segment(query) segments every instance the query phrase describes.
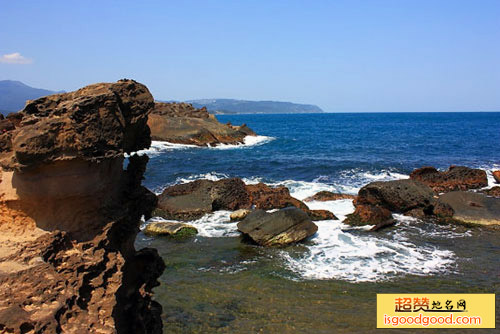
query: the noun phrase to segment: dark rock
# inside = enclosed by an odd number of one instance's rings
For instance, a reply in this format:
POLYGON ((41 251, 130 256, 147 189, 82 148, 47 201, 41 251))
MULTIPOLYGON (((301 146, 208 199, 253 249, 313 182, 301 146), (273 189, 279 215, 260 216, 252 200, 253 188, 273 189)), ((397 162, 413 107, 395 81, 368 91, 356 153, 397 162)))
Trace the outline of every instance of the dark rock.
POLYGON ((328 191, 320 191, 314 195, 304 199, 304 202, 317 201, 332 201, 346 199, 354 199, 358 196, 353 195, 343 194, 330 192, 328 191))
POLYGON ((449 205, 454 210, 453 220, 468 224, 481 225, 500 225, 500 199, 498 198, 488 197, 483 194, 470 192, 459 191, 455 191, 444 194, 439 197, 439 202, 449 205))
POLYGON ((165 189, 159 197, 157 210, 155 211, 155 215, 168 219, 183 220, 191 220, 199 218, 208 213, 218 210, 229 210, 233 211, 242 208, 251 208, 251 202, 244 183, 241 179, 233 178, 216 181, 204 180, 199 180, 189 183, 176 185, 165 189))
POLYGON ((417 209, 421 209, 427 214, 432 214, 434 198, 434 193, 429 187, 424 184, 413 180, 407 179, 405 180, 400 180, 381 182, 373 182, 361 188, 358 195, 357 205, 366 205, 379 206, 387 209, 392 212, 401 213, 405 213, 411 210, 417 209))
POLYGON ((268 213, 262 210, 257 210, 252 212, 242 221, 238 223, 238 230, 258 244, 264 246, 284 245, 301 241, 315 234, 318 228, 310 219, 308 215, 302 210, 295 208, 286 208, 272 213, 268 213))
POLYGON ((433 167, 424 167, 417 169, 410 174, 410 178, 421 182, 431 187, 437 193, 447 192, 457 190, 464 190, 481 188, 488 185, 487 176, 485 171, 478 169, 472 169, 467 167, 457 166, 451 166, 448 171, 442 172, 439 171, 433 167))

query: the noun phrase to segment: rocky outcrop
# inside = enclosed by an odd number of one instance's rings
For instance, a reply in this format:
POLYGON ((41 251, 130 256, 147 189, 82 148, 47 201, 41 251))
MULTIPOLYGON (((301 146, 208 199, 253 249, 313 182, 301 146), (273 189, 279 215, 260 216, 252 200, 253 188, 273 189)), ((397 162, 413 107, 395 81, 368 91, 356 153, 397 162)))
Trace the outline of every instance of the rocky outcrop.
POLYGON ((325 210, 310 210, 306 204, 290 195, 288 188, 284 187, 271 187, 263 183, 247 185, 239 178, 230 178, 217 181, 199 180, 188 183, 175 185, 167 188, 158 197, 158 206, 154 213, 162 218, 187 221, 197 219, 208 213, 219 210, 226 210, 233 211, 241 209, 260 209, 264 210, 279 209, 289 207, 296 207, 304 211, 314 220, 336 219, 333 213, 325 210))
POLYGON ((161 333, 161 306, 152 300, 152 290, 164 268, 163 262, 154 249, 135 250, 134 243, 142 214, 148 218, 156 205, 156 197, 140 184, 149 158, 132 155, 123 171, 124 154, 149 147, 151 140, 146 118, 155 103, 146 87, 132 80, 122 80, 113 84, 95 84, 70 93, 52 95, 28 102, 22 111, 3 120, 0 140, 0 332, 12 333, 161 333))
POLYGON ((306 198, 303 202, 320 201, 333 201, 337 200, 350 199, 354 200, 358 196, 352 195, 337 193, 335 193, 327 191, 320 191, 314 195, 306 198))
POLYGON ((498 171, 493 171, 492 173, 493 177, 496 182, 496 183, 500 183, 500 170, 496 170, 498 171))
POLYGON ((373 182, 361 188, 355 203, 356 211, 352 214, 348 215, 344 223, 355 225, 374 225, 385 226, 389 225, 392 218, 391 212, 398 213, 420 218, 429 217, 446 217, 452 215, 452 209, 444 203, 438 203, 431 188, 421 182, 409 179, 404 180, 373 182))
POLYGON ((484 190, 483 193, 484 193, 489 196, 498 197, 500 197, 500 186, 495 186, 489 189, 484 190))
POLYGON ((458 190, 478 189, 488 185, 487 176, 485 171, 478 169, 472 169, 467 167, 457 166, 451 166, 447 171, 441 172, 433 167, 423 167, 415 170, 410 174, 410 178, 421 182, 431 187, 435 193, 440 193, 458 190))
POLYGON ((310 219, 305 212, 297 208, 286 208, 272 213, 268 213, 263 210, 257 210, 249 214, 245 219, 238 223, 238 230, 257 244, 264 246, 276 246, 285 245, 301 241, 311 236, 317 232, 318 228, 310 219))
POLYGON ((176 238, 181 238, 190 237, 196 235, 198 232, 194 226, 187 224, 175 222, 152 222, 147 225, 143 231, 145 235, 158 236, 168 236, 176 238))
POLYGON ((219 144, 236 144, 243 143, 246 136, 255 136, 256 134, 249 128, 245 125, 239 126, 234 126, 230 124, 221 124, 214 115, 208 113, 206 108, 196 109, 191 104, 185 103, 170 103, 156 102, 153 111, 149 117, 148 124, 151 130, 153 140, 165 141, 173 143, 186 144, 201 146, 213 146, 219 144))
POLYGON ((459 191, 455 191, 444 194, 440 196, 439 201, 449 206, 453 209, 454 213, 452 217, 453 220, 467 224, 478 225, 500 225, 500 198, 488 197, 482 194, 478 193, 459 191))

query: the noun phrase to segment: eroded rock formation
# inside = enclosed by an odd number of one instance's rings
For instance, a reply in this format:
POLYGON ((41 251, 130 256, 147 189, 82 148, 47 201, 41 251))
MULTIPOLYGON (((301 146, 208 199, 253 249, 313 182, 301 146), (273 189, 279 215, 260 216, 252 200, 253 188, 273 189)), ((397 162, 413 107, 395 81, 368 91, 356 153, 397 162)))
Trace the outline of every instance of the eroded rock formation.
POLYGON ((154 249, 135 250, 134 243, 141 216, 149 217, 156 204, 156 197, 140 184, 149 158, 132 155, 124 171, 124 154, 149 147, 151 139, 146 117, 154 105, 154 100, 146 87, 132 80, 122 80, 116 83, 95 84, 70 93, 52 95, 28 102, 22 111, 1 121, 0 144, 0 333, 161 333, 161 305, 151 300, 151 292, 164 268, 163 262, 154 249))
POLYGON ((245 137, 249 135, 253 136, 257 135, 253 131, 244 124, 240 126, 234 126, 230 124, 223 124, 218 121, 214 115, 208 113, 206 108, 196 109, 191 104, 185 103, 170 103, 156 102, 154 109, 149 117, 148 124, 151 129, 153 140, 165 141, 173 143, 186 144, 201 146, 213 146, 219 144, 236 144, 243 143, 245 137))

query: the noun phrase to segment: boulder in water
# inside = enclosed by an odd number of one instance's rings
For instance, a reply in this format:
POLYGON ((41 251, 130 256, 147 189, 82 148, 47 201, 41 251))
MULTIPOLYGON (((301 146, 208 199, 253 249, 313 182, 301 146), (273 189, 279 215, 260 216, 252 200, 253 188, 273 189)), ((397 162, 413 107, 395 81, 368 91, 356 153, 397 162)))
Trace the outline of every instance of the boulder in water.
POLYGON ((447 171, 443 172, 438 171, 435 167, 423 167, 415 170, 410 174, 410 178, 421 182, 431 187, 435 192, 440 193, 458 190, 478 189, 488 185, 487 176, 485 171, 478 169, 473 169, 461 166, 451 166, 447 171))
POLYGON ((285 245, 301 241, 315 234, 318 228, 304 211, 294 207, 290 207, 272 213, 268 213, 263 210, 257 210, 252 212, 242 221, 238 223, 238 230, 248 237, 256 243, 263 246, 274 246, 285 245))
POLYGON ((143 232, 148 235, 155 236, 169 236, 177 238, 190 237, 196 235, 198 232, 194 226, 182 223, 176 222, 152 222, 146 226, 143 232))

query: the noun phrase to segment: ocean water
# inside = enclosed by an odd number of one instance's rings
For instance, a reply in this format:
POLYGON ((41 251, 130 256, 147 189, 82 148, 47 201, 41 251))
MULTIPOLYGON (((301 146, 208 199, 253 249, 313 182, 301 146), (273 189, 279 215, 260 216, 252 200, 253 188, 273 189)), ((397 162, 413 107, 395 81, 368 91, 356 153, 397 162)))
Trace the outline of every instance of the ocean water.
MULTIPOLYGON (((374 330, 375 292, 461 292, 476 291, 499 292, 500 262, 500 243, 497 232, 459 226, 433 225, 411 218, 397 215, 397 226, 376 233, 368 232, 369 227, 355 228, 342 224, 343 217, 354 210, 351 200, 306 203, 313 209, 327 209, 335 213, 339 220, 319 221, 317 234, 305 243, 278 249, 268 249, 242 243, 235 223, 229 222, 229 211, 219 211, 192 222, 200 230, 197 238, 181 241, 148 238, 141 233, 136 240, 137 247, 156 247, 167 263, 167 269, 161 279, 163 284, 156 289, 156 297, 164 306, 165 333, 208 333, 212 332, 251 333, 260 330, 271 333, 296 332, 306 333, 368 331, 374 330), (363 311, 356 316, 352 315, 355 304, 363 311), (324 324, 308 321, 308 316, 321 319, 324 324)), ((367 113, 361 114, 237 115, 216 116, 222 122, 245 123, 258 133, 259 137, 247 137, 244 144, 204 148, 155 141, 150 149, 142 152, 151 157, 143 184, 159 194, 167 186, 203 178, 214 180, 230 177, 241 177, 247 183, 264 182, 273 185, 286 185, 293 196, 302 199, 322 190, 356 194, 360 187, 370 182, 406 178, 414 168, 431 165, 443 170, 454 164, 486 169, 492 187, 491 170, 500 169, 500 113, 367 113)))

